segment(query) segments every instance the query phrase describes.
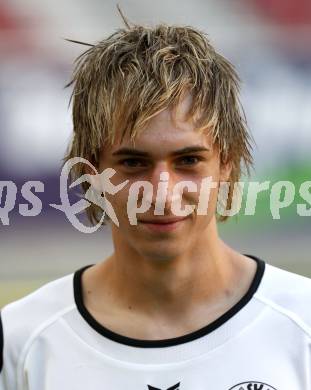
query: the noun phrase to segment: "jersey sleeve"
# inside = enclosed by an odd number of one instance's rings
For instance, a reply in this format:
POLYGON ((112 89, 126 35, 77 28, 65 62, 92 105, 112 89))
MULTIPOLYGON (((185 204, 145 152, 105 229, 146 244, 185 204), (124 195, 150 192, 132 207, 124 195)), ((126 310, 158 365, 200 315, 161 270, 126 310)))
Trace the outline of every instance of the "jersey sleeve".
POLYGON ((2 324, 1 315, 1 311, 0 313, 0 374, 1 374, 3 366, 3 357, 4 341, 3 328, 2 324))
POLYGON ((0 314, 0 390, 6 390, 6 388, 4 385, 3 362, 4 356, 3 358, 4 350, 4 338, 2 322, 1 317, 1 311, 0 314))
POLYGON ((16 390, 16 376, 15 369, 14 365, 10 362, 8 355, 8 348, 5 335, 5 329, 3 319, 3 314, 4 313, 0 312, 0 390, 16 390))

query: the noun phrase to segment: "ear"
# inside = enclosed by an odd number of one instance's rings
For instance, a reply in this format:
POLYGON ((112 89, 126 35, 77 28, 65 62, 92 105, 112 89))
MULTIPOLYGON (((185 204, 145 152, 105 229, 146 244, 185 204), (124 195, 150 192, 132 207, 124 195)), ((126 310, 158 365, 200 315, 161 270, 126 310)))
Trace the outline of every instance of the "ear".
POLYGON ((232 171, 233 165, 232 161, 229 160, 225 162, 221 162, 220 169, 220 181, 224 181, 225 182, 229 181, 230 176, 232 171))

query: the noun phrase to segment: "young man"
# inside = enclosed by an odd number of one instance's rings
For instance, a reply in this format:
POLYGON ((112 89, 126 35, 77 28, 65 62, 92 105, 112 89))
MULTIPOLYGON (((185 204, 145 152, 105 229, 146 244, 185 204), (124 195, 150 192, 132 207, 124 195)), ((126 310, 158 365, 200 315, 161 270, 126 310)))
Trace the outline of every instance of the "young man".
MULTIPOLYGON (((78 156, 87 159, 101 173, 107 168, 115 170, 110 182, 115 186, 124 182, 125 186, 113 195, 106 195, 120 224, 110 223, 115 251, 111 256, 98 264, 88 266, 68 276, 50 283, 26 297, 2 309, 0 390, 99 390, 103 389, 152 390, 230 390, 311 390, 311 280, 276 268, 257 257, 238 253, 223 242, 217 234, 216 207, 220 182, 238 182, 243 164, 248 169, 251 164, 250 141, 238 102, 238 79, 232 65, 215 51, 203 33, 192 28, 160 25, 154 28, 128 26, 90 48, 79 58, 74 75, 73 107, 74 137, 65 160, 78 156), (130 188, 139 182, 148 182, 154 190, 149 193, 149 208, 137 214, 137 223, 132 224, 128 216, 134 206, 129 201, 130 188), (210 176, 217 185, 210 191, 206 213, 198 213, 203 180, 210 176), (187 215, 177 215, 172 210, 183 210, 190 205, 194 206, 187 215), (180 185, 184 182, 191 182, 197 189, 180 185)), ((93 224, 99 220, 102 210, 93 203, 87 212, 93 224)), ((74 178, 89 171, 81 164, 74 170, 74 178)), ((146 202, 146 194, 140 191, 136 202, 141 206, 146 202)), ((95 189, 100 187, 99 175, 91 175, 95 189)), ((231 185, 227 205, 232 205, 233 191, 231 185)), ((90 187, 89 183, 83 183, 84 192, 90 187)))

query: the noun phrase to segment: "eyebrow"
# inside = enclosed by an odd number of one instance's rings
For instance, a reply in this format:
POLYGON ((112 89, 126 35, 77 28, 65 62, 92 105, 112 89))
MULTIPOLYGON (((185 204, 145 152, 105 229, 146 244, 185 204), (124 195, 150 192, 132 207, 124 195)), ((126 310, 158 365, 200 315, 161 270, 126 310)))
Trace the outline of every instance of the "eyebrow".
MULTIPOLYGON (((150 153, 141 150, 130 148, 124 147, 112 153, 113 156, 118 156, 129 155, 133 156, 150 157, 150 153)), ((193 146, 189 146, 175 151, 170 154, 170 155, 175 156, 189 153, 202 152, 210 151, 210 149, 199 145, 195 145, 193 146)))

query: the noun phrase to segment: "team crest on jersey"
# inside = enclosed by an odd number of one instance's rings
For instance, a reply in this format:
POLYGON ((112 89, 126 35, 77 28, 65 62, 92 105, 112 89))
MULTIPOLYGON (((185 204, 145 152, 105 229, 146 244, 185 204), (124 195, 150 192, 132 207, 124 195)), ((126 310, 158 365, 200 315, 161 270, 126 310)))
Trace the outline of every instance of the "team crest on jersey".
POLYGON ((250 382, 244 382, 236 385, 230 388, 229 390, 277 390, 276 388, 272 386, 265 383, 252 381, 248 381, 250 382))
POLYGON ((180 382, 166 389, 162 389, 148 385, 148 389, 151 390, 180 390, 180 382))

